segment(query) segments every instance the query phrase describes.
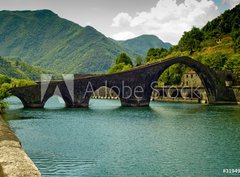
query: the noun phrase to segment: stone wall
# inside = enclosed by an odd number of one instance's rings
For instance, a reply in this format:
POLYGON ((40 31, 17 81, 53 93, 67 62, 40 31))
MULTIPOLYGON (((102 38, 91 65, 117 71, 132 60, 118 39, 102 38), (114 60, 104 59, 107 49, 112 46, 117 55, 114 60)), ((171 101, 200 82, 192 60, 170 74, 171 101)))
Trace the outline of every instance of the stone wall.
POLYGON ((41 175, 37 168, 28 156, 23 150, 21 144, 19 140, 0 115, 0 177, 41 177, 41 175))
POLYGON ((233 89, 234 94, 239 105, 240 103, 240 86, 234 86, 233 89))

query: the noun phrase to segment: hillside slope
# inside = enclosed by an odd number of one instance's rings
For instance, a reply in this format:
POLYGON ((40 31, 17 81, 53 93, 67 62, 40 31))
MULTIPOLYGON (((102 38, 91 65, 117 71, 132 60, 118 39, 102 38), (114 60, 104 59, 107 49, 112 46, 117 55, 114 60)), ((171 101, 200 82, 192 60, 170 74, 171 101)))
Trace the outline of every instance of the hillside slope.
POLYGON ((119 43, 125 47, 130 49, 136 53, 144 57, 146 56, 147 52, 150 48, 161 48, 170 49, 171 45, 172 46, 170 43, 166 43, 159 39, 157 36, 153 35, 141 35, 141 36, 131 39, 124 41, 119 41, 119 43))
MULTIPOLYGON (((236 79, 240 81, 240 5, 238 5, 234 8, 226 11, 221 15, 213 20, 209 22, 201 29, 193 27, 192 30, 184 33, 177 46, 174 46, 169 53, 165 58, 186 55, 191 57, 195 59, 216 71, 226 72, 230 72, 235 74, 236 79)), ((163 74, 161 78, 162 82, 172 84, 180 84, 182 75, 188 68, 179 65, 175 65, 170 68, 165 72, 163 74)))
POLYGON ((29 65, 19 59, 15 58, 17 59, 4 58, 0 56, 0 73, 1 75, 5 75, 9 77, 21 79, 26 79, 39 80, 41 75, 42 74, 49 74, 54 73, 43 69, 41 69, 41 68, 29 65))
POLYGON ((61 73, 95 73, 104 72, 109 69, 117 55, 122 52, 126 52, 131 56, 136 56, 133 52, 121 46, 116 42, 110 40, 90 26, 82 27, 74 23, 59 17, 49 10, 40 10, 36 11, 0 11, 0 55, 7 56, 18 56, 26 62, 30 64, 35 65, 61 73))

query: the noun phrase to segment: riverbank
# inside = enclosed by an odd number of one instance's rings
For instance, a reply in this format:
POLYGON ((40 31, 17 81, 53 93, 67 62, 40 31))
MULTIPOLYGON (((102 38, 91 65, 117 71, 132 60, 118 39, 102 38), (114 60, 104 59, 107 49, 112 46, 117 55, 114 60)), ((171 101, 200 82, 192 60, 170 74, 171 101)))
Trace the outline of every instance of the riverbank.
POLYGON ((34 163, 32 161, 24 151, 22 148, 21 143, 14 133, 0 115, 0 177, 41 177, 41 175, 34 163))

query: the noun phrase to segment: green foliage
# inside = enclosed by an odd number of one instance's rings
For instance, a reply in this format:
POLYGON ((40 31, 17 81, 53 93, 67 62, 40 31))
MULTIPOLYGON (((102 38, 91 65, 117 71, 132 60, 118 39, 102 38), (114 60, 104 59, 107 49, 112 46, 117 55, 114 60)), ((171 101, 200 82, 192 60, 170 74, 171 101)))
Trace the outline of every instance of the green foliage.
POLYGON ((1 84, 0 85, 0 100, 4 100, 3 99, 8 97, 12 94, 9 91, 11 88, 27 86, 31 85, 35 85, 36 83, 30 80, 20 79, 11 79, 6 76, 3 78, 6 80, 1 80, 1 77, 0 80, 1 84), (10 83, 9 81, 10 79, 10 83), (6 79, 7 78, 9 79, 6 79))
POLYGON ((198 60, 205 65, 213 69, 213 70, 220 71, 224 70, 225 63, 226 63, 228 59, 226 55, 220 52, 215 53, 210 55, 205 56, 207 55, 200 56, 199 55, 198 60))
POLYGON ((135 60, 136 64, 136 66, 139 66, 143 64, 143 60, 141 56, 137 56, 135 60))
MULTIPOLYGON (((50 71, 42 69, 38 67, 32 66, 27 64, 20 59, 18 58, 4 58, 0 56, 0 74, 9 76, 9 77, 22 79, 26 79, 39 80, 41 74, 51 74, 58 75, 50 71)), ((1 75, 0 77, 0 81, 4 79, 1 79, 1 75)))
POLYGON ((191 53, 200 49, 201 48, 200 43, 202 42, 203 38, 203 33, 199 28, 193 27, 191 31, 188 32, 184 32, 184 34, 180 40, 178 44, 178 47, 180 51, 190 51, 191 53))
POLYGON ((232 32, 233 28, 238 28, 240 24, 240 5, 237 5, 236 7, 231 10, 228 10, 223 13, 223 14, 205 25, 202 30, 206 39, 214 37, 218 37, 222 35, 229 34, 232 32))
POLYGON ((133 64, 130 57, 125 53, 121 53, 116 59, 115 63, 116 65, 122 63, 126 64, 124 65, 129 65, 133 66, 133 64))
MULTIPOLYGON (((228 10, 218 17, 205 25, 202 29, 194 28, 190 31, 184 33, 177 46, 172 47, 169 53, 166 58, 185 55, 189 56, 197 60, 215 70, 222 71, 229 71, 235 73, 240 73, 240 57, 239 53, 240 49, 240 5, 238 5, 231 10, 228 10), (188 52, 186 55, 186 50, 188 52)), ((160 78, 161 82, 164 82, 168 84, 173 84, 175 85, 180 83, 181 76, 186 69, 177 64, 173 69, 169 68, 160 78)))
POLYGON ((29 86, 32 85, 36 85, 36 83, 30 80, 20 79, 13 79, 11 83, 9 85, 10 88, 19 87, 29 86))
POLYGON ((135 57, 137 55, 130 50, 122 46, 117 42, 108 38, 90 26, 82 27, 77 24, 61 18, 56 14, 48 10, 39 10, 35 11, 0 11, 0 54, 4 56, 20 56, 26 63, 37 66, 60 73, 99 73, 106 72, 111 66, 118 55, 123 52, 128 53, 131 57, 135 57))
POLYGON ((3 101, 6 98, 10 96, 11 96, 10 89, 16 87, 21 87, 31 85, 35 85, 36 83, 30 80, 18 79, 10 79, 9 77, 2 75, 0 75, 0 113, 1 113, 8 107, 7 103, 3 101))
POLYGON ((234 41, 234 49, 235 53, 239 51, 240 49, 240 23, 238 28, 234 28, 231 33, 233 41, 234 41))
POLYGON ((1 100, 0 101, 0 114, 3 113, 6 108, 8 108, 8 104, 5 102, 1 100))
POLYGON ((132 68, 133 68, 133 66, 129 64, 127 64, 127 65, 123 63, 120 63, 115 65, 111 68, 110 69, 108 72, 108 74, 112 74, 113 73, 126 71, 132 68))
POLYGON ((172 45, 170 43, 166 43, 161 40, 156 36, 152 35, 141 35, 141 36, 131 39, 124 41, 120 41, 119 43, 125 47, 130 49, 136 53, 141 56, 146 56, 147 52, 150 48, 160 48, 169 49, 172 45))
POLYGON ((223 69, 226 71, 228 71, 234 73, 240 73, 240 55, 238 54, 239 55, 234 55, 229 58, 226 62, 223 69))
POLYGON ((159 79, 159 81, 165 85, 177 85, 181 84, 182 74, 183 76, 185 69, 186 71, 186 66, 181 64, 175 64, 173 65, 164 71, 164 72, 159 79))
POLYGON ((130 57, 125 54, 126 53, 122 53, 116 58, 115 65, 113 67, 112 66, 108 72, 108 74, 110 74, 118 72, 126 71, 132 68, 133 68, 133 64, 130 57))
POLYGON ((222 36, 227 34, 231 34, 233 39, 235 52, 240 49, 240 37, 239 39, 240 33, 240 5, 237 5, 236 7, 231 10, 228 10, 226 11, 220 16, 205 25, 202 30, 206 39, 216 38, 220 38, 222 36))
POLYGON ((149 49, 145 58, 146 63, 147 62, 150 62, 156 60, 158 60, 165 57, 168 53, 168 51, 166 49, 162 48, 152 48, 150 49, 149 49))
POLYGON ((0 85, 4 84, 5 83, 10 83, 11 81, 12 80, 8 77, 4 75, 1 75, 0 73, 0 85))
POLYGON ((3 101, 3 99, 8 97, 9 95, 10 97, 9 86, 8 84, 11 82, 11 79, 6 76, 0 75, 0 114, 3 113, 4 109, 7 108, 7 104, 3 101))
POLYGON ((10 86, 7 84, 2 84, 0 88, 0 100, 2 100, 10 96, 10 94, 9 90, 10 86))

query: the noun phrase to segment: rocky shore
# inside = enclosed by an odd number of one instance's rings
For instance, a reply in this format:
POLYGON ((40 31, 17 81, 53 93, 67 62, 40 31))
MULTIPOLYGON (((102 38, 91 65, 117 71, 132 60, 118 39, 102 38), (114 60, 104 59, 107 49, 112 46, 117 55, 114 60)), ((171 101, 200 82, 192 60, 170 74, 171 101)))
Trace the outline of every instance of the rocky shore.
POLYGON ((0 177, 41 177, 41 175, 34 163, 32 161, 24 151, 22 148, 21 143, 14 133, 0 115, 0 177))

